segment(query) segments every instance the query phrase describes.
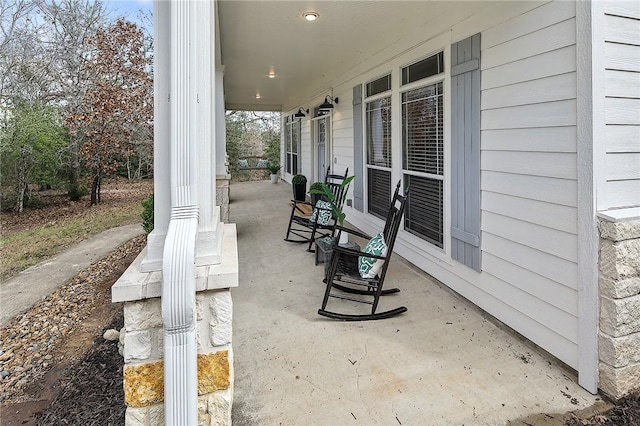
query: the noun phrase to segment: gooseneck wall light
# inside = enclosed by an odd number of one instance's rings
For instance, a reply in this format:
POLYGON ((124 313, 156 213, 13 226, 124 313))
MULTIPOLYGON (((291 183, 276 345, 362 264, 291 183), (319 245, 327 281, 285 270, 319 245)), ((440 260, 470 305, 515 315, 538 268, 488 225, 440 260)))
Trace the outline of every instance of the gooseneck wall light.
POLYGON ((295 119, 302 118, 306 117, 309 111, 308 109, 306 110, 304 110, 301 106, 298 111, 298 112, 295 113, 294 116, 295 119))
POLYGON ((333 110, 334 106, 334 104, 338 104, 338 98, 333 98, 329 95, 327 95, 324 102, 318 107, 320 111, 328 111, 326 112, 333 110))

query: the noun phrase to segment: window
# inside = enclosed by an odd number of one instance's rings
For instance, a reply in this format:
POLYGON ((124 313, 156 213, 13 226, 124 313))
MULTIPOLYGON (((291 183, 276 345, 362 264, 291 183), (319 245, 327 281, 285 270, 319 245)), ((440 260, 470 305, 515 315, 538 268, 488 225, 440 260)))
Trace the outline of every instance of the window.
POLYGON ((300 120, 292 119, 288 119, 285 128, 285 171, 290 174, 294 175, 298 173, 298 159, 300 136, 300 120))
POLYGON ((377 217, 385 218, 389 208, 391 189, 391 154, 392 146, 391 123, 391 97, 389 96, 366 103, 366 110, 367 178, 368 198, 368 211, 377 217))
POLYGON ((443 216, 444 203, 443 194, 444 164, 444 133, 443 82, 441 81, 402 93, 402 134, 404 186, 409 189, 410 196, 405 211, 405 229, 439 247, 443 248, 444 233, 443 216))
POLYGON ((377 94, 382 93, 391 89, 391 76, 392 75, 388 74, 375 80, 366 84, 366 96, 368 97, 373 96, 377 94))
POLYGON ((444 52, 439 53, 414 63, 402 69, 402 85, 404 85, 444 72, 444 52))

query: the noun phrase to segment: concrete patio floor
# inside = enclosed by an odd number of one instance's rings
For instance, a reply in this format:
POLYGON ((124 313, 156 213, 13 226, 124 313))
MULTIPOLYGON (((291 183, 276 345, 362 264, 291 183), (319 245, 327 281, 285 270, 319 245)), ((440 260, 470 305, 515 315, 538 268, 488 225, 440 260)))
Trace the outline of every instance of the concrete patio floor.
MULTIPOLYGON (((381 310, 405 305, 409 312, 387 320, 364 322, 342 322, 320 317, 317 313, 325 288, 322 282, 323 266, 314 264, 314 255, 305 251, 305 246, 283 241, 290 213, 291 186, 281 182, 276 185, 262 181, 231 184, 230 221, 237 223, 240 269, 240 286, 232 291, 234 305, 233 338, 235 380, 233 419, 234 425, 481 425, 526 424, 515 420, 538 413, 562 413, 592 406, 599 399, 577 385, 575 373, 562 366, 553 358, 490 319, 467 301, 450 292, 440 283, 395 255, 388 269, 385 287, 396 286, 402 290, 399 294, 383 298, 381 310)), ((345 301, 330 300, 329 308, 335 308, 345 301)))

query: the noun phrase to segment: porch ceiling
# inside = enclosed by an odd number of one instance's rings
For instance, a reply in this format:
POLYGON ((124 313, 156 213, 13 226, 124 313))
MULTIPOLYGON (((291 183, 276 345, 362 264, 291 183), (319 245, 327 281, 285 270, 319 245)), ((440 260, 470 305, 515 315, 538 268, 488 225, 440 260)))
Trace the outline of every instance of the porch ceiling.
POLYGON ((408 1, 251 1, 223 0, 218 3, 221 61, 225 68, 224 84, 227 109, 264 110, 280 110, 298 107, 296 103, 310 96, 328 94, 336 77, 392 44, 410 29, 415 29, 441 17, 453 8, 470 6, 470 2, 408 1), (315 22, 306 22, 302 15, 307 11, 316 11, 320 16, 315 22), (275 72, 277 78, 268 78, 271 69, 275 72), (261 99, 255 99, 258 92, 261 99))

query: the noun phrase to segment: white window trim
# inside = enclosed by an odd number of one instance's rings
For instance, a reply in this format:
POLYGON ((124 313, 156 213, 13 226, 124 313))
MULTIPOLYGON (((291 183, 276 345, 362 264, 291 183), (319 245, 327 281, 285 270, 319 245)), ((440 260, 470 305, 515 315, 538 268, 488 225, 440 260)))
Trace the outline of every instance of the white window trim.
POLYGON ((455 266, 451 256, 451 198, 451 169, 450 165, 451 157, 451 91, 450 62, 451 42, 449 34, 443 34, 414 49, 387 62, 382 64, 363 76, 363 106, 362 110, 363 118, 362 122, 365 147, 362 151, 364 180, 363 193, 364 216, 369 223, 384 226, 384 221, 368 212, 368 189, 366 177, 367 163, 367 152, 366 103, 390 95, 392 106, 392 158, 391 177, 392 189, 399 180, 403 180, 402 157, 402 132, 401 93, 425 85, 438 81, 442 81, 444 94, 444 140, 443 207, 443 248, 438 247, 422 239, 400 227, 397 237, 397 243, 413 251, 422 252, 435 262, 443 262, 450 266, 455 266), (444 69, 442 73, 401 86, 401 69, 440 51, 444 52, 444 69), (387 74, 390 63, 392 67, 391 76, 391 90, 366 98, 366 84, 387 74))
POLYGON ((369 201, 368 197, 369 191, 368 170, 372 169, 390 172, 390 190, 393 191, 395 187, 394 172, 394 159, 395 151, 394 130, 397 126, 394 113, 393 83, 394 79, 393 72, 388 72, 364 83, 364 89, 366 91, 366 84, 379 78, 391 74, 391 89, 368 97, 365 96, 363 100, 363 124, 364 128, 363 132, 364 144, 363 155, 364 153, 363 168, 364 175, 363 177, 364 189, 363 198, 364 202, 363 209, 368 216, 381 220, 379 217, 369 212, 369 201), (367 129, 367 104, 389 97, 391 106, 391 137, 392 141, 391 150, 391 167, 368 164, 368 159, 369 145, 367 129))
MULTIPOLYGON (((445 148, 443 145, 443 175, 430 173, 413 171, 404 169, 404 156, 402 138, 402 121, 399 123, 400 131, 400 160, 399 165, 401 178, 404 186, 404 176, 409 175, 443 181, 443 215, 442 219, 443 233, 443 247, 441 248, 425 240, 434 250, 438 250, 446 253, 445 246, 445 242, 447 234, 447 223, 446 219, 450 216, 450 212, 447 212, 446 208, 448 199, 444 189, 447 184, 445 176, 445 171, 448 166, 448 160, 450 160, 445 154, 445 148)), ((401 110, 402 108, 402 95, 408 92, 442 82, 443 86, 443 106, 446 110, 446 93, 444 85, 445 76, 444 72, 402 86, 398 96, 401 110)), ((447 133, 447 123, 445 115, 443 110, 443 144, 446 144, 445 136, 447 133)), ((403 223, 400 230, 407 233, 415 236, 416 235, 406 230, 403 223)), ((402 110, 400 111, 400 120, 402 120, 402 110)))
POLYGON ((333 151, 332 124, 332 114, 324 114, 311 118, 311 142, 310 140, 311 148, 311 164, 315 173, 318 174, 317 181, 323 181, 326 176, 320 176, 317 169, 315 170, 317 165, 316 152, 317 135, 318 127, 317 122, 326 118, 325 133, 325 158, 327 162, 326 167, 333 166, 331 159, 333 151))
POLYGON ((294 121, 298 121, 298 148, 297 146, 298 152, 296 153, 297 157, 297 163, 298 169, 297 173, 300 174, 302 166, 301 163, 302 137, 302 125, 299 119, 289 120, 288 117, 292 114, 288 114, 284 119, 284 127, 283 125, 285 139, 284 140, 284 161, 282 165, 284 172, 284 174, 290 181, 294 175, 294 174, 287 171, 287 159, 290 152, 287 149, 286 135, 290 132, 290 126, 294 121))

